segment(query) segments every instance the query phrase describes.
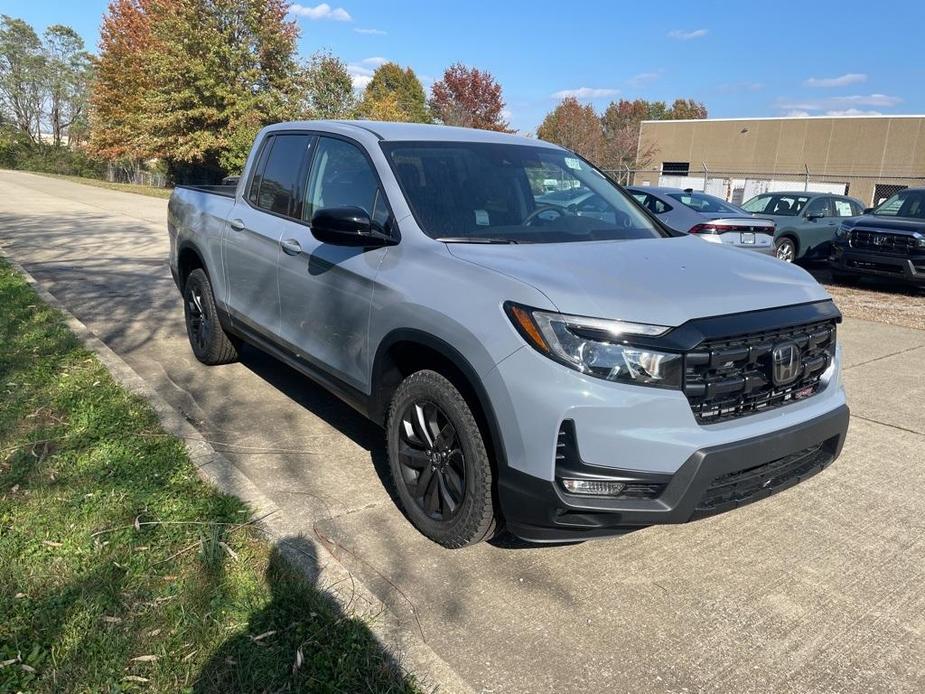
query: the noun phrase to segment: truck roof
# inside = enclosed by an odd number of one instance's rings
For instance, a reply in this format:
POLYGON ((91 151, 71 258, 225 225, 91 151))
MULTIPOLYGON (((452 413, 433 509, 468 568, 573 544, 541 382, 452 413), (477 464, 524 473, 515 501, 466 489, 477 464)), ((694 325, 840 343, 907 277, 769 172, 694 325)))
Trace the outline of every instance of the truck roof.
POLYGON ((266 131, 274 131, 298 129, 307 129, 337 133, 344 133, 344 129, 353 129, 365 135, 371 134, 381 141, 436 141, 459 142, 491 142, 559 148, 557 146, 544 141, 513 134, 469 128, 427 124, 361 120, 314 120, 312 121, 293 121, 276 124, 268 127, 266 131))

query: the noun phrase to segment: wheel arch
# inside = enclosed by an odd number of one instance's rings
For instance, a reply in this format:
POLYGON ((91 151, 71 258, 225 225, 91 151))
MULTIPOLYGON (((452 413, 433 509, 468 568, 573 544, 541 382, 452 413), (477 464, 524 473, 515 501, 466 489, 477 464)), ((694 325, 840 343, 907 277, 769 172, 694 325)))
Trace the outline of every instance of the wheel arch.
POLYGON ((209 278, 211 283, 211 274, 202 254, 197 246, 189 241, 185 241, 179 246, 177 256, 177 284, 182 293, 187 278, 192 271, 198 268, 203 270, 209 278))
POLYGON ((477 371, 458 349, 444 340, 431 334, 417 329, 401 328, 388 333, 377 348, 373 363, 371 383, 372 387, 369 405, 369 417, 380 425, 384 425, 388 414, 388 408, 395 390, 404 378, 411 373, 425 369, 433 369, 450 380, 457 388, 473 409, 473 413, 483 433, 491 459, 500 468, 506 468, 507 461, 498 421, 487 392, 477 371))

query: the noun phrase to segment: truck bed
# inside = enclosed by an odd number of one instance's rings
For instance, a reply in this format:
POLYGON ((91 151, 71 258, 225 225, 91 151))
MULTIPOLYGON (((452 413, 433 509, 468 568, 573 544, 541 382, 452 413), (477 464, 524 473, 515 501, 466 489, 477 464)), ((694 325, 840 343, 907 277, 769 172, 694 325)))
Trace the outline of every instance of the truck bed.
POLYGON ((237 184, 223 184, 221 185, 180 185, 175 188, 183 188, 216 195, 220 195, 225 197, 234 198, 236 193, 237 184))

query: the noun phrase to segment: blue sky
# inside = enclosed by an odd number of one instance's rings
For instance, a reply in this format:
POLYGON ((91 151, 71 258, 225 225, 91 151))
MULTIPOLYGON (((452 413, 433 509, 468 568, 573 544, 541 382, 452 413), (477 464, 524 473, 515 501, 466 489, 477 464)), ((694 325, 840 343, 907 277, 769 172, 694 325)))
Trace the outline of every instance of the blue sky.
MULTIPOLYGON (((304 0, 291 11, 302 31, 299 47, 305 57, 318 49, 329 49, 349 64, 359 86, 382 59, 412 66, 426 87, 456 60, 491 71, 502 85, 512 126, 531 133, 561 95, 572 93, 600 109, 616 97, 672 100, 686 96, 706 102, 712 117, 727 117, 877 113, 925 113, 925 45, 925 2, 908 1, 887 5, 849 0, 838 2, 654 2, 648 3, 519 1, 478 2, 343 0, 325 4, 304 0)), ((0 0, 0 12, 28 20, 39 30, 52 23, 70 24, 95 48, 106 0, 0 0)))

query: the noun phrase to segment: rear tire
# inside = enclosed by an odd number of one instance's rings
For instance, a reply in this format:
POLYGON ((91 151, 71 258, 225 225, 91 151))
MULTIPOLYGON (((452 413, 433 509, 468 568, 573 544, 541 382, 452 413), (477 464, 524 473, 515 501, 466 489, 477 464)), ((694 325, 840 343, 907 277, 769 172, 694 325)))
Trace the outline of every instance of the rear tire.
POLYGON ((200 362, 207 365, 217 365, 224 364, 237 360, 238 352, 235 340, 225 332, 220 323, 212 289, 207 275, 203 269, 197 268, 190 273, 185 282, 183 291, 185 319, 188 337, 193 353, 200 362))
POLYGON ((775 254, 778 259, 788 263, 792 263, 796 260, 797 254, 797 248, 795 242, 790 237, 780 237, 775 243, 775 254))
POLYGON ((422 534, 447 548, 459 548, 480 542, 494 533, 497 525, 493 499, 493 473, 481 432, 467 402, 451 382, 435 371, 423 370, 409 376, 398 386, 391 403, 386 427, 389 465, 396 492, 407 517, 422 534))

